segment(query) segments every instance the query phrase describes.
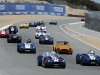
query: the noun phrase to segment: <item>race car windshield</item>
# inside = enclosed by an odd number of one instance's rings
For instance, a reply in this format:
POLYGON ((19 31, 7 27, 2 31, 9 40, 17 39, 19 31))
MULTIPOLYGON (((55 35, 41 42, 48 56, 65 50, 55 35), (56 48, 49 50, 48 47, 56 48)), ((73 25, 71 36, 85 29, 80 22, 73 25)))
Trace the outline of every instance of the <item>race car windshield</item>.
POLYGON ((55 53, 51 54, 51 56, 59 58, 60 57, 62 57, 57 53, 53 54, 55 53))

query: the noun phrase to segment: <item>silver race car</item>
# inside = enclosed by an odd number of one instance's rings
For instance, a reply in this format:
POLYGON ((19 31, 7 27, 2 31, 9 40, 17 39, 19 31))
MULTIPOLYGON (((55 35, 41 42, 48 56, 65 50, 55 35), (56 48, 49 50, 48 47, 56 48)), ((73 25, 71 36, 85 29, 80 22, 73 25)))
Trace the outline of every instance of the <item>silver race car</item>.
POLYGON ((47 31, 46 33, 46 30, 38 30, 37 32, 36 30, 35 37, 37 39, 39 39, 40 35, 46 35, 47 31))

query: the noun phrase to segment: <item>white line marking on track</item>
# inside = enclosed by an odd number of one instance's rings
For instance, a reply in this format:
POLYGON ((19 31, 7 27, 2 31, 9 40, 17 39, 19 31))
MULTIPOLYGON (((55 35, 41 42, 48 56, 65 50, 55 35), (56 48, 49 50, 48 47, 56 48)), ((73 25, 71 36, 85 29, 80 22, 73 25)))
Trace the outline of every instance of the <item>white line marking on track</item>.
MULTIPOLYGON (((86 44, 99 50, 100 50, 100 49, 84 41, 68 33, 67 31, 63 30, 62 26, 61 28, 62 25, 58 26, 60 27, 60 29, 70 36, 86 44)), ((63 25, 64 25, 64 24, 63 23, 63 25)))
POLYGON ((83 27, 82 26, 81 24, 80 27, 81 28, 85 30, 89 31, 100 34, 100 32, 94 31, 96 30, 87 29, 83 27))
MULTIPOLYGON (((81 35, 91 38, 100 40, 99 38, 93 37, 88 36, 81 33, 75 31, 68 28, 67 27, 67 26, 66 24, 66 28, 72 31, 79 34, 80 35, 81 35)), ((71 26, 72 25, 77 24, 79 24, 79 22, 77 22, 75 23, 71 23, 71 26)), ((82 22, 80 22, 80 23, 84 23, 82 22)), ((70 23, 67 23, 69 24, 70 25, 70 23)), ((65 25, 64 23, 63 25, 65 25)))

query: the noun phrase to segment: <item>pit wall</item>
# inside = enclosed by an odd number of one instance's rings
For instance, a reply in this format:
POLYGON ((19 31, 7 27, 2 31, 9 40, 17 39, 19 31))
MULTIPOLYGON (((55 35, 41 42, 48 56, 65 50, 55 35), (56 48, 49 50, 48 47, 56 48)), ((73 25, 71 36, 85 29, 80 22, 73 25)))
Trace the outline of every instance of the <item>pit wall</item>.
POLYGON ((54 15, 63 16, 67 16, 66 9, 66 7, 65 6, 55 5, 47 4, 43 4, 29 3, 0 3, 0 15, 22 15, 20 14, 25 15, 29 14, 32 15, 36 14, 45 15, 54 15))
POLYGON ((86 17, 85 23, 85 27, 89 28, 90 29, 95 30, 100 32, 100 11, 93 11, 91 12, 85 13, 85 19, 86 17))

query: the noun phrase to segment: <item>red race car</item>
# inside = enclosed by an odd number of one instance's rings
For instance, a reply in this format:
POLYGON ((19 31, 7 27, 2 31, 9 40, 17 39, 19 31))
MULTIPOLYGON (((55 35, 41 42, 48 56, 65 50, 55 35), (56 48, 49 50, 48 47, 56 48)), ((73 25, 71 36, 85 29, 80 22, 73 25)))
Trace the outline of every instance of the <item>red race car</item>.
POLYGON ((7 30, 1 30, 0 33, 0 37, 8 37, 9 33, 9 31, 7 30))
POLYGON ((85 18, 81 18, 81 21, 85 21, 85 18))

